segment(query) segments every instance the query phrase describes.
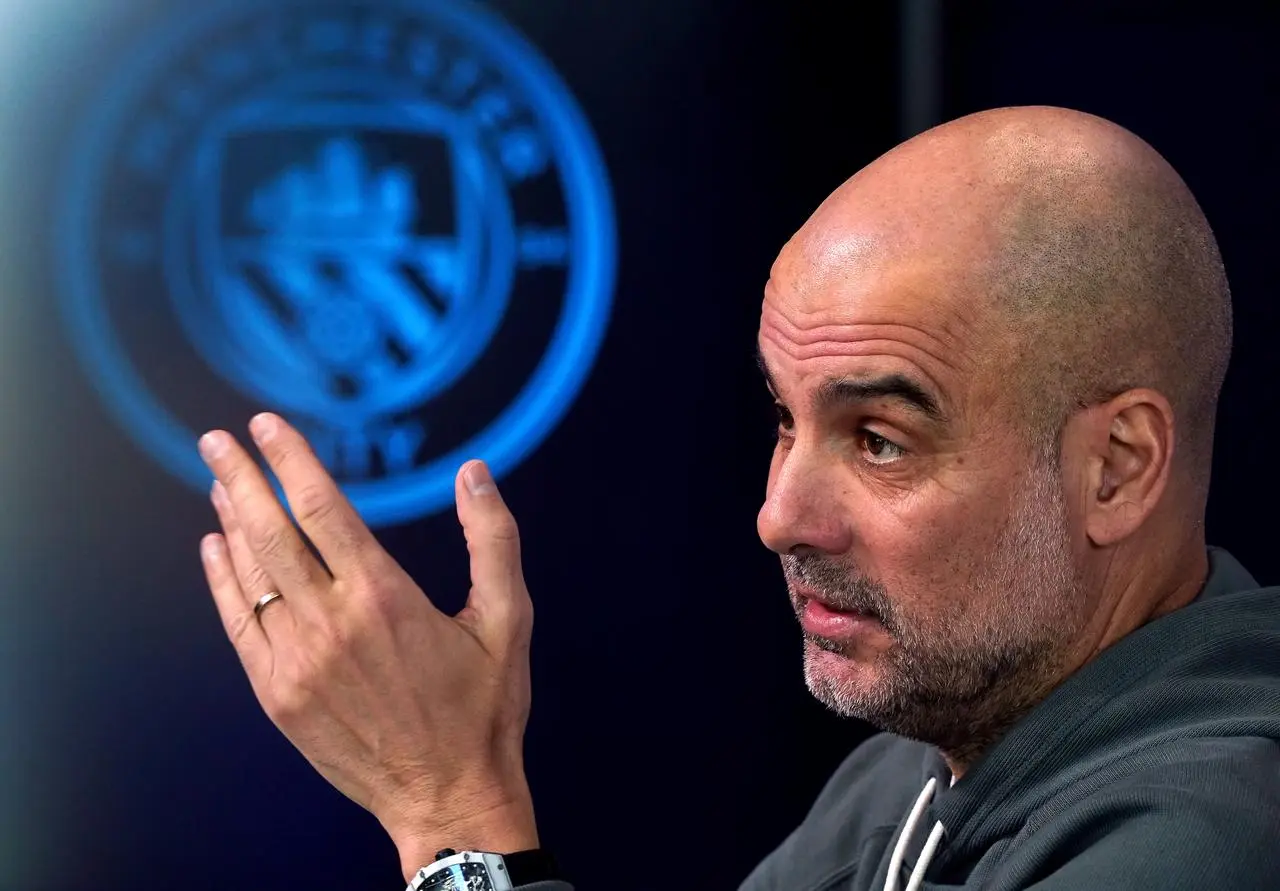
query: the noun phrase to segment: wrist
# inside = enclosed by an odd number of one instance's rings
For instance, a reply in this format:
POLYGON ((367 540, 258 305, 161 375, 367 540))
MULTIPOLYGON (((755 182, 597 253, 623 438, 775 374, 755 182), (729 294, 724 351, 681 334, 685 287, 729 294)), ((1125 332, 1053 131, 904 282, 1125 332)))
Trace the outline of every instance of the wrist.
POLYGON ((427 818, 392 835, 400 860, 402 872, 407 882, 423 867, 433 862, 438 852, 446 848, 457 850, 484 851, 502 854, 537 848, 539 844, 531 799, 524 796, 516 800, 508 800, 499 804, 472 811, 459 818, 444 823, 427 818))

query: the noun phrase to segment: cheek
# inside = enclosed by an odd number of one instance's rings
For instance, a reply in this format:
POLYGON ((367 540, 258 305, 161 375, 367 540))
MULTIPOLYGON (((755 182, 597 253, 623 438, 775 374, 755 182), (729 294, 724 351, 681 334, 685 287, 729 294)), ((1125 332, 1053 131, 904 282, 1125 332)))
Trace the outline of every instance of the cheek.
POLYGON ((959 599, 974 588, 974 580, 988 563, 999 539, 1005 492, 961 493, 935 487, 894 502, 867 507, 857 516, 858 540, 865 553, 858 556, 870 574, 884 583, 891 595, 912 603, 963 606, 959 599))
POLYGON ((1101 476, 1099 468, 1090 464, 1087 456, 1076 455, 1068 448, 1063 449, 1063 492, 1065 519, 1075 553, 1079 556, 1089 553, 1090 545, 1087 535, 1087 506, 1098 489, 1101 476))

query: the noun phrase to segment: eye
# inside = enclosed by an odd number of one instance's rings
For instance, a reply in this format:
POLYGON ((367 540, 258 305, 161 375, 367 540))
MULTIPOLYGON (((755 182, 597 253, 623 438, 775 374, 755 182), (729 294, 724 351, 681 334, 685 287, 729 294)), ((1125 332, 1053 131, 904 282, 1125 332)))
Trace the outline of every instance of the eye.
POLYGON ((904 449, 884 437, 869 430, 859 430, 860 445, 869 462, 875 464, 889 464, 897 461, 904 457, 906 453, 904 449))
POLYGON ((775 436, 780 437, 787 435, 791 432, 794 426, 794 420, 788 409, 779 402, 775 401, 774 406, 777 416, 777 421, 775 429, 775 436))

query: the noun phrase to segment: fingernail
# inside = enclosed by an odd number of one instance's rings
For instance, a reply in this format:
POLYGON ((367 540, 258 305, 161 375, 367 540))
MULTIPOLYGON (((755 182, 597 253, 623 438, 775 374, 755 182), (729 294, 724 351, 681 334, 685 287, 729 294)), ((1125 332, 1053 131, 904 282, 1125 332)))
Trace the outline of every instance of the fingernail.
POLYGON ((211 534, 204 537, 201 544, 201 551, 204 559, 212 562, 217 560, 223 555, 223 543, 221 537, 215 534, 211 534))
POLYGON ((218 459, 227 451, 229 443, 229 437, 221 431, 211 431, 202 436, 199 442, 199 451, 204 460, 211 461, 218 459))
POLYGON ((274 437, 278 429, 278 420, 275 415, 268 413, 262 413, 257 415, 251 420, 249 428, 255 442, 260 445, 274 437))
POLYGON ((487 494, 496 491, 496 486, 486 466, 481 462, 476 462, 469 466, 464 475, 464 480, 470 495, 475 496, 487 494))

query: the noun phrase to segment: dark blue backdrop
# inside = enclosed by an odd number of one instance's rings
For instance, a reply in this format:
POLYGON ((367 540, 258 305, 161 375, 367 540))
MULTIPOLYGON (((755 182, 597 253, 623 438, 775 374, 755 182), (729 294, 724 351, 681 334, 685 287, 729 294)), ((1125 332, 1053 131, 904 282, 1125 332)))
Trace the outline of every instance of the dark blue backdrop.
MULTIPOLYGON (((598 137, 613 183, 621 255, 613 318, 592 375, 562 424, 502 485, 524 528, 527 576, 537 605, 534 708, 527 755, 544 838, 587 890, 637 891, 670 874, 684 887, 731 888, 798 820, 832 767, 867 731, 826 715, 803 691, 797 635, 775 563, 753 531, 770 448, 771 409, 751 358, 761 288, 776 250, 831 188, 900 139, 899 10, 889 3, 851 12, 778 2, 753 6, 728 0, 622 4, 506 1, 489 4, 544 52, 577 97, 598 137)), ((309 887, 318 891, 401 887, 395 855, 372 819, 328 788, 260 715, 203 588, 195 547, 214 519, 203 498, 163 472, 122 433, 86 381, 54 307, 50 204, 58 156, 120 49, 147 23, 182 8, 176 3, 50 4, 22 12, 2 79, 6 132, 0 152, 0 497, 0 889, 309 887)), ((1267 508, 1277 496, 1270 435, 1278 355, 1272 242, 1278 236, 1274 112, 1279 80, 1275 25, 1216 2, 1177 19, 1159 18, 1157 4, 980 3, 946 6, 940 64, 943 117, 1005 104, 1064 104, 1111 117, 1155 144, 1187 178, 1219 234, 1236 298, 1237 345, 1222 411, 1209 537, 1232 550, 1266 583, 1280 577, 1267 508)), ((444 608, 457 608, 465 591, 465 547, 449 513, 383 530, 381 539, 444 608)))

